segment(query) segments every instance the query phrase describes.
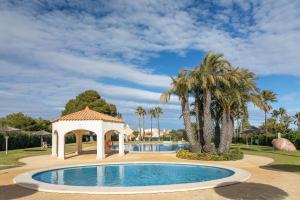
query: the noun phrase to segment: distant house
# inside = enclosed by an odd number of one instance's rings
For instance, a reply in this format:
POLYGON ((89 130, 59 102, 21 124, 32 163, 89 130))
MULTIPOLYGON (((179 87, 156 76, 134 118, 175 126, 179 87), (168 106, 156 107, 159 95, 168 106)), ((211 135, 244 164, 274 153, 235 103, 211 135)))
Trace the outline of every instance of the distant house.
POLYGON ((133 130, 128 126, 130 125, 126 125, 125 128, 125 136, 126 140, 133 140, 135 137, 134 133, 133 135, 133 130))
MULTIPOLYGON (((159 132, 157 128, 153 128, 152 131, 152 136, 153 138, 157 138, 159 137, 159 133, 157 132, 159 132)), ((164 130, 160 130, 160 135, 162 138, 162 136, 170 134, 171 130, 170 130, 162 129, 164 130)), ((151 129, 145 129, 145 136, 143 137, 151 137, 151 129)))

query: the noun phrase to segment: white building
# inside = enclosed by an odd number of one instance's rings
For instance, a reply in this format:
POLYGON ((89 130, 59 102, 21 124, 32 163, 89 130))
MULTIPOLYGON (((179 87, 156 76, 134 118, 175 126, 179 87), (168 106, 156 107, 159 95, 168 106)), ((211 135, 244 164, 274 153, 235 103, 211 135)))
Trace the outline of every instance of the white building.
POLYGON ((112 134, 119 134, 119 155, 124 155, 124 142, 125 128, 123 119, 118 118, 94 111, 86 107, 85 109, 80 111, 63 116, 59 118, 52 123, 52 156, 57 157, 61 159, 65 159, 65 135, 70 132, 74 133, 76 137, 77 149, 77 154, 80 154, 82 151, 82 137, 85 132, 88 131, 95 133, 97 137, 97 154, 96 158, 101 160, 105 158, 105 147, 111 140, 112 134))
POLYGON ((130 125, 126 125, 125 128, 125 137, 127 141, 130 140, 134 139, 135 137, 134 133, 133 135, 133 130, 128 126, 130 125))
MULTIPOLYGON (((158 138, 159 136, 159 132, 158 130, 160 129, 156 128, 152 128, 152 137, 154 138, 158 138)), ((165 135, 167 135, 172 131, 170 130, 162 129, 164 130, 160 130, 160 135, 161 137, 165 135)), ((151 129, 145 129, 145 137, 151 137, 151 129)), ((143 134, 143 129, 141 129, 142 131, 143 134)))

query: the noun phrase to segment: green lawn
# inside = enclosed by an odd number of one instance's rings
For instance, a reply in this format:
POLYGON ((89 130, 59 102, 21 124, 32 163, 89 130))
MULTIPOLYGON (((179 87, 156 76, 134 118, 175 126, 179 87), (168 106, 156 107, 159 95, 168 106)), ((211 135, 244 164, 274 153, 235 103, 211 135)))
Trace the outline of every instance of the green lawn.
POLYGON ((295 152, 291 152, 275 151, 270 147, 253 145, 249 145, 247 146, 243 144, 238 144, 240 145, 233 145, 233 147, 238 147, 246 154, 264 156, 274 159, 274 162, 269 166, 273 169, 276 170, 280 170, 292 172, 296 172, 296 173, 300 174, 300 151, 295 152))
MULTIPOLYGON (((36 147, 38 148, 31 148, 14 150, 10 150, 6 156, 5 151, 0 151, 0 165, 0 169, 11 167, 13 167, 17 165, 21 165, 22 163, 21 164, 18 160, 25 157, 35 156, 42 155, 51 154, 51 148, 49 148, 46 150, 41 150, 40 147, 36 147), (1 166, 2 165, 12 165, 10 166, 1 166)), ((74 143, 70 144, 66 144, 65 146, 65 149, 66 153, 73 152, 76 150, 76 144, 74 143)), ((87 143, 83 143, 83 147, 91 146, 92 144, 87 143)))

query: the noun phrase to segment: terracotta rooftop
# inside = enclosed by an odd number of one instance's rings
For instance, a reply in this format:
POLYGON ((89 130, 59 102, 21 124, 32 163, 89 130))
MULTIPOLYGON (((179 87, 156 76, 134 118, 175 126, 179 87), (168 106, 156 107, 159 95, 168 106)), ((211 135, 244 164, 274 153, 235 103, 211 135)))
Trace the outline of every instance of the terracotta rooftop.
POLYGON ((57 120, 100 120, 104 121, 109 122, 123 123, 125 121, 121 118, 119 118, 113 117, 109 115, 98 112, 92 110, 87 107, 86 108, 80 111, 76 112, 63 116, 62 116, 57 120))

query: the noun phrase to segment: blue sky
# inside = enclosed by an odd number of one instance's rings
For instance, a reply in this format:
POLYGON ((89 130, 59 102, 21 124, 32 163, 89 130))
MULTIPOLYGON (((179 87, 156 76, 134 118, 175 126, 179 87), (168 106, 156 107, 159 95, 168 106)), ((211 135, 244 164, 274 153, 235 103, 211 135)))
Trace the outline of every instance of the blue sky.
MULTIPOLYGON (((0 117, 13 112, 23 112, 34 117, 55 118, 60 114, 67 100, 88 89, 96 89, 108 102, 115 103, 129 125, 137 128, 137 118, 134 113, 138 105, 149 108, 159 105, 159 95, 169 88, 170 76, 175 75, 180 68, 196 66, 207 52, 221 52, 235 66, 247 68, 259 76, 258 84, 261 89, 270 89, 278 94, 278 102, 274 104, 274 108, 285 107, 291 115, 300 110, 300 68, 298 59, 300 56, 300 2, 284 0, 275 1, 251 1, 237 0, 215 1, 170 0, 160 1, 76 1, 41 1, 35 0, 26 2, 16 1, 0 1, 0 117)), ((180 106, 176 97, 172 97, 170 104, 162 105, 164 113, 161 119, 162 128, 182 128, 180 117, 180 106)), ((251 105, 250 110, 250 122, 258 126, 263 120, 263 113, 251 105)))

